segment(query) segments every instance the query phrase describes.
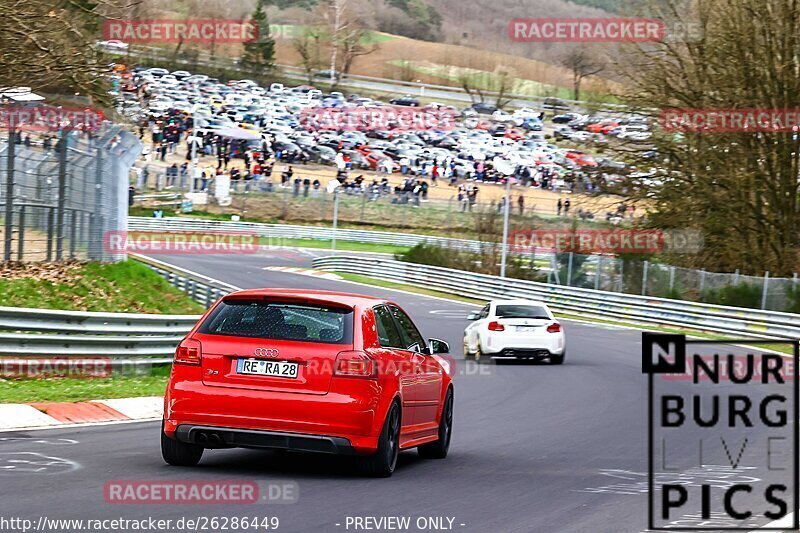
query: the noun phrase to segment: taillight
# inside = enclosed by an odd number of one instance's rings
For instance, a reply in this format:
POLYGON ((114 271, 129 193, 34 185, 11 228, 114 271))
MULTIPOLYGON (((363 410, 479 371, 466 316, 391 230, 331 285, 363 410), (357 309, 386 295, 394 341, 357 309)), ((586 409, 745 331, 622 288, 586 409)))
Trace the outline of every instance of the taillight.
POLYGON ((184 339, 179 345, 175 353, 174 360, 174 364, 200 365, 202 356, 201 349, 201 345, 199 341, 192 339, 184 339))
POLYGON ((488 329, 491 331, 504 331, 504 326, 498 322, 497 321, 493 321, 488 324, 488 329))
POLYGON ((547 328, 546 331, 550 333, 556 333, 561 331, 561 327, 559 323, 552 323, 554 324, 550 324, 547 328))
POLYGON ((375 361, 365 353, 360 351, 343 351, 338 354, 336 360, 334 375, 339 376, 354 377, 371 378, 376 377, 376 368, 375 361))

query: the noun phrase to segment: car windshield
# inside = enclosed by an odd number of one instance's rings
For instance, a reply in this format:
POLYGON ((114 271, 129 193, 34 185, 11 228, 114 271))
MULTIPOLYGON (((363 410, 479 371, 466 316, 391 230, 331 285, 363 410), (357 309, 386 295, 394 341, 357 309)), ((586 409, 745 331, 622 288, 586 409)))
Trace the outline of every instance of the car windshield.
POLYGON ((353 343, 353 311, 349 309, 316 305, 246 300, 238 301, 222 301, 200 327, 199 332, 203 334, 246 337, 307 342, 317 342, 348 345, 353 343))
POLYGON ((495 314, 497 318, 518 318, 541 319, 549 319, 550 317, 544 308, 540 306, 530 305, 498 305, 496 308, 495 314))

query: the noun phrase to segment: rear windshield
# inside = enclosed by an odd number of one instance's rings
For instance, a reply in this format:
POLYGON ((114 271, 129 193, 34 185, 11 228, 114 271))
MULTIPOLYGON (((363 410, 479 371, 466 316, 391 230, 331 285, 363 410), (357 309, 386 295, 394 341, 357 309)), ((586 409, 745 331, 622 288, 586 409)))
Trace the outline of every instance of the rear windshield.
POLYGON ((257 338, 338 344, 353 344, 353 311, 347 309, 314 305, 273 302, 268 302, 263 301, 222 301, 200 327, 199 332, 203 334, 248 337, 257 338))
POLYGON ((541 319, 548 319, 550 318, 546 310, 542 306, 524 305, 497 305, 495 313, 497 318, 518 318, 541 319))

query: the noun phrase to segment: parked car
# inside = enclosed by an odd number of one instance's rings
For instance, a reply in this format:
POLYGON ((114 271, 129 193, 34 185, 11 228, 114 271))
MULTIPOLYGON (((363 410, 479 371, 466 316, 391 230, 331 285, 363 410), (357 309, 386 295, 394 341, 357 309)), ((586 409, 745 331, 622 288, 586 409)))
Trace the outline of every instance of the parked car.
POLYGON ((205 450, 237 447, 279 449, 354 455, 366 475, 388 477, 394 472, 400 450, 415 448, 425 458, 445 458, 452 436, 453 400, 452 366, 441 355, 450 352, 447 343, 433 338, 426 343, 410 317, 396 303, 378 298, 343 293, 281 289, 254 289, 227 294, 208 311, 178 345, 167 389, 161 435, 161 454, 169 465, 193 466, 199 463, 205 450))
POLYGON ((558 98, 549 97, 544 100, 543 105, 544 109, 559 110, 569 110, 570 106, 565 102, 558 98))
POLYGON ((393 105, 411 107, 419 107, 420 103, 418 99, 410 95, 407 95, 402 97, 392 99, 390 102, 393 105))
POLYGON ((498 111, 497 107, 487 103, 483 102, 479 102, 472 105, 470 109, 479 114, 491 115, 498 111))

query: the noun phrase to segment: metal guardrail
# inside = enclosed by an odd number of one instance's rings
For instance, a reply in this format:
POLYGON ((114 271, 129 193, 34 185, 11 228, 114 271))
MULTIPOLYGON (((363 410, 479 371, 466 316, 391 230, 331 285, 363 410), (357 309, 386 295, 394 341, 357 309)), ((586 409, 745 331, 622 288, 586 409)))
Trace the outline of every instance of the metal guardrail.
POLYGON ((313 260, 314 267, 321 270, 360 274, 451 294, 485 300, 504 298, 525 298, 542 300, 558 312, 592 318, 666 327, 677 327, 706 333, 733 334, 756 339, 783 338, 800 338, 800 315, 648 297, 547 284, 390 260, 341 256, 331 256, 313 260))
POLYGON ((0 307, 0 356, 32 357, 39 356, 78 359, 88 356, 101 356, 111 358, 113 364, 149 364, 170 362, 177 344, 196 322, 200 316, 188 315, 159 315, 61 311, 42 309, 0 307))
MULTIPOLYGON (((38 356, 65 358, 77 361, 90 356, 108 357, 114 366, 130 366, 171 362, 177 344, 199 319, 200 315, 163 315, 62 311, 58 310, 0 307, 0 356, 28 359, 38 356)), ((208 306, 235 288, 150 258, 135 256, 137 260, 144 263, 200 304, 208 306)))
MULTIPOLYGON (((254 234, 270 239, 300 239, 331 240, 335 231, 329 227, 323 227, 245 222, 236 222, 176 217, 155 218, 147 217, 128 217, 128 231, 167 232, 200 232, 204 231, 234 233, 254 234)), ((335 229, 336 241, 342 241, 403 246, 413 246, 423 242, 452 248, 477 250, 486 245, 479 241, 404 233, 346 229, 335 229)))
MULTIPOLYGON (((186 270, 139 254, 129 254, 131 258, 143 263, 161 276, 174 287, 187 294, 191 299, 205 307, 209 307, 220 298, 238 288, 186 270)), ((163 227, 161 231, 166 231, 163 227)))

